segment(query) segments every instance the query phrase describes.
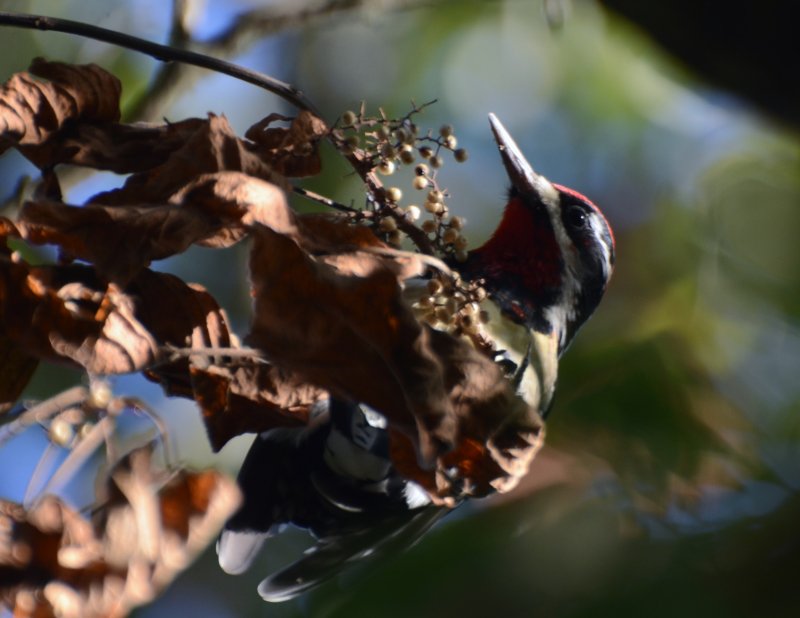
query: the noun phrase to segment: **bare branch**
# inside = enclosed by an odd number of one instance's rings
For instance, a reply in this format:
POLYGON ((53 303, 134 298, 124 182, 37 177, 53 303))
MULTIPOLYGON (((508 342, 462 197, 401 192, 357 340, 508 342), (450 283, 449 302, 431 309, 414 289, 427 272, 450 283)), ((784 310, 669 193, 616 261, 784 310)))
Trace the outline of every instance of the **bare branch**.
POLYGON ((163 62, 179 62, 204 68, 234 77, 269 91, 284 99, 300 109, 305 109, 319 116, 315 107, 306 97, 303 92, 291 85, 263 73, 245 68, 232 63, 189 50, 179 49, 89 24, 58 18, 37 15, 0 12, 0 25, 7 25, 38 30, 63 32, 101 41, 143 53, 163 62))

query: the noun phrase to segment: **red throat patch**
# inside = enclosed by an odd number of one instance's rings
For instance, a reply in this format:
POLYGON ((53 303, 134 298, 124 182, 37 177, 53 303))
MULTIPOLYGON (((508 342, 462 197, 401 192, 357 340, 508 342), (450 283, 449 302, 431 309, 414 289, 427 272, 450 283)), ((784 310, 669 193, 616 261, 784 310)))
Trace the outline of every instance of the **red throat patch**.
POLYGON ((510 276, 520 281, 528 289, 533 291, 560 286, 561 280, 561 267, 560 250, 547 212, 543 209, 537 209, 526 206, 521 198, 513 197, 507 205, 500 224, 493 235, 484 245, 472 252, 481 263, 481 269, 488 277, 503 278, 510 276))

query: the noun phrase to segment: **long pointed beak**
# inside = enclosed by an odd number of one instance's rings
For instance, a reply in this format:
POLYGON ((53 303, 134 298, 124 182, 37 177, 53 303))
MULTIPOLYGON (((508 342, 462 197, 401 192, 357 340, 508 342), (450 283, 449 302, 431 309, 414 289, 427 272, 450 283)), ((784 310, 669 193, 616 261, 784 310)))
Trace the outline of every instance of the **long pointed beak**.
POLYGON ((514 140, 500 121, 494 114, 490 112, 489 117, 490 124, 509 178, 515 189, 524 195, 534 193, 545 203, 557 203, 558 196, 555 188, 545 177, 535 172, 524 156, 514 140))

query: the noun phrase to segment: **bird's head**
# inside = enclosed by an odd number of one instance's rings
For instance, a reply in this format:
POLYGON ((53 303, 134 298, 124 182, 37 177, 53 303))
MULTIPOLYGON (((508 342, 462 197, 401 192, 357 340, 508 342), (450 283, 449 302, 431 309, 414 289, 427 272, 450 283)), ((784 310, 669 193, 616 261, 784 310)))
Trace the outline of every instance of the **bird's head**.
POLYGON ((466 261, 460 269, 465 277, 472 279, 483 278, 488 292, 507 317, 539 332, 557 334, 560 353, 564 351, 581 325, 589 318, 602 298, 613 269, 615 253, 614 237, 609 225, 599 208, 582 195, 570 189, 553 183, 534 171, 511 136, 494 114, 490 114, 490 124, 511 184, 507 202, 499 226, 485 244, 469 253, 466 261))

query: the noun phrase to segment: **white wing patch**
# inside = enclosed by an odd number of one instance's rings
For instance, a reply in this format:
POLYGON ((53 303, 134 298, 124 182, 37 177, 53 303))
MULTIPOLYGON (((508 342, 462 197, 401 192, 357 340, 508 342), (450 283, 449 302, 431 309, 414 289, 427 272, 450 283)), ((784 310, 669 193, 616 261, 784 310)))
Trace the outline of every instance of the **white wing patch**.
POLYGON ((220 567, 228 574, 237 575, 242 573, 248 569, 261 548, 266 539, 273 535, 269 532, 259 532, 223 530, 217 544, 217 550, 220 567))

